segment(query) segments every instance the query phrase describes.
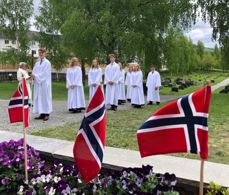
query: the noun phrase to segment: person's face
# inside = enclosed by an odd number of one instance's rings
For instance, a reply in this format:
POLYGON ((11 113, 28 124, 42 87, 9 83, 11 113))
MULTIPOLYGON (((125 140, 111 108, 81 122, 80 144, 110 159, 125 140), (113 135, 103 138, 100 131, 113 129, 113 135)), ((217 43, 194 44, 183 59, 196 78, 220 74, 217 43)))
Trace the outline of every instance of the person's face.
POLYGON ((94 59, 92 62, 92 65, 97 68, 98 67, 98 63, 97 60, 94 59))
POLYGON ((151 70, 153 73, 155 71, 155 67, 152 67, 151 70))
POLYGON ((45 52, 39 51, 39 56, 42 60, 45 56, 45 52))
POLYGON ((26 64, 22 64, 21 67, 22 69, 26 70, 26 64))
POLYGON ((115 58, 114 57, 110 57, 110 62, 113 62, 111 63, 115 62, 115 58))

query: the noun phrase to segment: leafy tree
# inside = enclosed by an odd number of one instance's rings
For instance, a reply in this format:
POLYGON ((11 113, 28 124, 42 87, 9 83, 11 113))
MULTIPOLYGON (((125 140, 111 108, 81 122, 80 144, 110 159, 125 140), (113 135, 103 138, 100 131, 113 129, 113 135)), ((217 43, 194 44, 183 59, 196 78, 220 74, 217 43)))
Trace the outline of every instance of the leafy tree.
POLYGON ((222 52, 222 56, 224 67, 225 68, 229 69, 229 1, 223 0, 214 0, 208 1, 202 0, 198 0, 196 4, 200 5, 202 14, 205 21, 209 21, 210 24, 213 28, 213 32, 212 36, 214 40, 219 40, 220 45, 222 46, 221 50, 222 52))
POLYGON ((41 2, 40 11, 40 15, 36 17, 36 21, 35 24, 36 28, 40 30, 39 36, 37 38, 41 47, 45 47, 48 51, 48 57, 54 66, 57 71, 57 75, 58 77, 58 72, 62 69, 64 64, 66 64, 66 61, 68 56, 64 47, 63 46, 62 41, 62 37, 60 33, 61 21, 61 17, 58 17, 58 14, 56 14, 56 9, 53 7, 56 5, 48 2, 50 1, 46 0, 42 0, 41 2))
POLYGON ((199 55, 200 59, 203 59, 205 46, 204 47, 204 43, 202 41, 198 41, 196 51, 197 49, 197 54, 199 55))
POLYGON ((19 0, 21 1, 13 0, 1 0, 0 3, 0 16, 1 14, 0 23, 0 31, 10 39, 16 41, 17 46, 17 50, 19 50, 19 56, 21 60, 25 60, 28 48, 28 44, 29 42, 28 38, 28 34, 30 23, 30 19, 32 15, 33 11, 33 0, 19 0))

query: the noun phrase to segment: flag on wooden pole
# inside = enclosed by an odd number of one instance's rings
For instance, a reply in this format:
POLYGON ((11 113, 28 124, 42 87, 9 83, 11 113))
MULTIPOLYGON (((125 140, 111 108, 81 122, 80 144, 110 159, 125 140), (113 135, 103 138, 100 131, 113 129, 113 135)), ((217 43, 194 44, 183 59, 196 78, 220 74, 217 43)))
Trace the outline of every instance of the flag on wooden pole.
POLYGON ((101 169, 103 158, 105 141, 106 125, 105 105, 104 96, 100 85, 98 87, 89 104, 87 108, 82 122, 76 138, 73 150, 74 158, 76 162, 76 166, 78 167, 80 174, 84 182, 88 182, 96 177, 101 169))
POLYGON ((29 111, 28 96, 28 92, 25 78, 23 78, 22 83, 21 83, 13 94, 10 100, 8 107, 8 111, 9 115, 10 123, 23 122, 24 122, 24 127, 27 128, 29 124, 29 111), (23 120, 23 111, 24 113, 24 119, 26 120, 23 120), (24 100, 23 97, 23 92, 24 94, 24 100), (24 88, 24 93, 23 91, 24 88))

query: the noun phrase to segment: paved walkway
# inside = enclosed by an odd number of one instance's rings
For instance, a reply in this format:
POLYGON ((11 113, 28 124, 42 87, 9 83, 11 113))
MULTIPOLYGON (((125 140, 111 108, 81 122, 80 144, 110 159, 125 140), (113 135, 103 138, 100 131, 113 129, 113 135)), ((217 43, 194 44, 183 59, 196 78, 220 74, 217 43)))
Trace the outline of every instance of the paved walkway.
POLYGON ((224 86, 229 85, 229 78, 226 79, 219 83, 213 86, 212 87, 212 91, 214 91, 219 88, 224 86))
MULTIPOLYGON (((199 181, 200 165, 200 161, 198 160, 189 159, 170 156, 164 155, 157 155, 145 158, 142 159, 138 151, 134 151, 116 148, 110 147, 106 147, 104 157, 103 163, 103 167, 119 170, 123 168, 132 167, 140 167, 148 164, 154 166, 154 172, 163 174, 166 172, 175 173, 177 177, 190 182, 194 183, 199 181)), ((42 153, 48 156, 63 160, 74 161, 72 149, 73 149, 73 142, 55 139, 36 136, 29 135, 27 136, 28 144, 30 145, 42 153)), ((213 181, 218 184, 229 188, 229 165, 209 162, 205 162, 204 182, 207 183, 213 181)), ((18 139, 22 138, 23 134, 19 133, 4 131, 0 131, 0 142, 4 141, 8 141, 11 139, 19 140, 18 139)))
MULTIPOLYGON (((33 115, 31 111, 28 131, 30 132, 36 130, 42 130, 44 129, 57 127, 63 125, 67 123, 78 122, 82 120, 83 116, 83 111, 82 113, 78 113, 72 114, 74 113, 69 113, 67 109, 67 101, 53 101, 53 111, 50 116, 50 120, 44 122, 40 120, 35 120, 34 117, 38 115, 33 115)), ((12 124, 9 125, 9 120, 7 107, 9 102, 9 100, 0 100, 0 130, 4 130, 16 132, 22 132, 22 126, 20 123, 12 124)), ((176 96, 161 96, 161 101, 164 102, 172 100, 176 98, 176 96)), ((126 105, 122 105, 118 107, 118 111, 119 110, 133 109, 129 103, 124 104, 126 105)))

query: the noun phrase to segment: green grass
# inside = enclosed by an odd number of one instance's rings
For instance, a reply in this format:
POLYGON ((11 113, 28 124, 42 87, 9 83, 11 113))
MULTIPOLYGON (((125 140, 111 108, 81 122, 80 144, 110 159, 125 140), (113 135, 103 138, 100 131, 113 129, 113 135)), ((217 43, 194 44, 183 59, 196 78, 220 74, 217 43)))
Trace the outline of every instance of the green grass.
MULTIPOLYGON (((66 100, 67 102, 67 95, 66 82, 64 81, 59 81, 61 82, 54 81, 56 82, 52 82, 52 94, 53 100, 66 100)), ((18 85, 18 82, 16 81, 11 82, 5 81, 4 82, 0 82, 0 99, 10 99, 11 96, 13 92, 14 92, 18 85)), ((88 99, 89 90, 87 85, 85 85, 85 98, 88 99)))
MULTIPOLYGON (((164 105, 164 104, 158 106, 146 106, 145 108, 141 109, 120 110, 117 112, 107 112, 107 126, 106 145, 108 146, 129 149, 134 150, 138 150, 137 142, 136 137, 136 131, 146 119, 148 119, 155 110, 164 105)), ((229 98, 229 94, 213 94, 212 99, 209 117, 209 160, 214 162, 225 163, 229 164, 229 103, 228 105, 229 98)), ((59 139, 74 140, 76 135, 76 133, 80 126, 80 122, 76 123, 72 123, 59 127, 35 132, 31 133, 34 135, 57 138, 59 139)), ((182 154, 175 155, 178 156, 192 158, 199 158, 198 155, 182 154)))

